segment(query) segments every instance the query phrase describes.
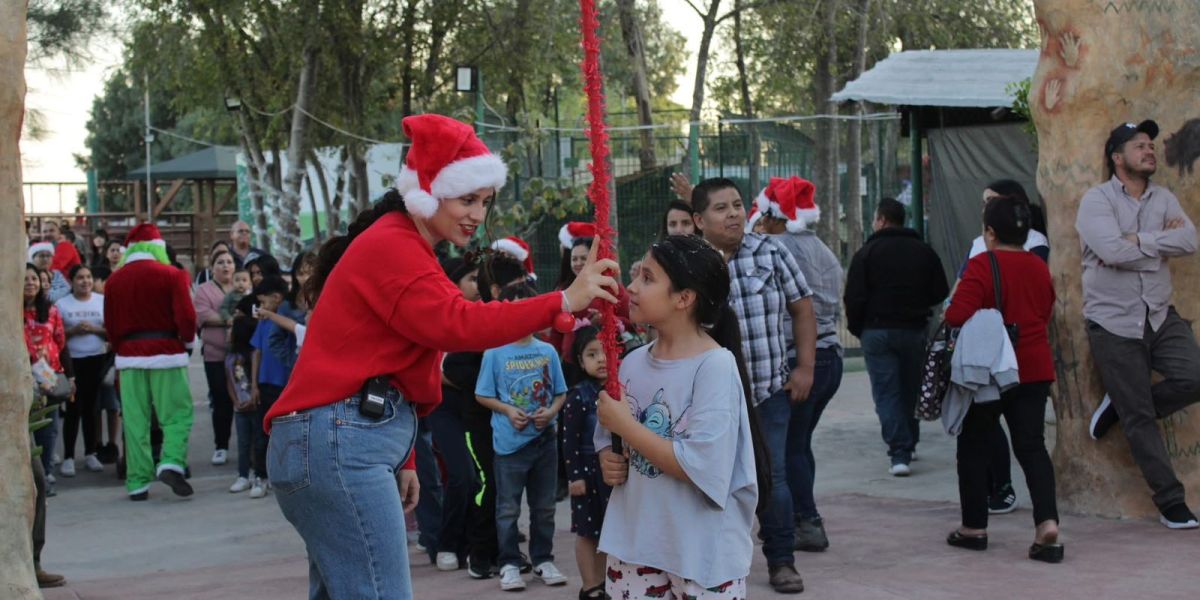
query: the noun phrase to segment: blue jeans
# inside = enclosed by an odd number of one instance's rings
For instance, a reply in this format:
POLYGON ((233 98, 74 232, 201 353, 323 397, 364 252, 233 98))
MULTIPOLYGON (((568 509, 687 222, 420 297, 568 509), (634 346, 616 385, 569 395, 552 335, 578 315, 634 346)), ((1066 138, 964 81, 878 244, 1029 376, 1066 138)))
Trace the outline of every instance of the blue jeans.
POLYGON ((466 431, 462 418, 448 404, 444 403, 425 419, 433 435, 434 443, 445 464, 447 477, 444 483, 441 509, 441 522, 436 550, 440 552, 452 552, 461 556, 467 552, 467 518, 468 510, 479 484, 474 461, 467 446, 466 431))
POLYGON ((62 411, 60 407, 49 414, 47 418, 51 420, 50 424, 40 429, 33 434, 36 445, 42 448, 42 453, 40 456, 44 471, 48 475, 52 475, 53 469, 52 460, 52 456, 55 451, 58 438, 61 420, 60 416, 62 411))
POLYGON ((794 564, 794 541, 795 531, 792 494, 788 485, 786 453, 792 409, 788 392, 780 390, 758 405, 757 411, 765 444, 770 460, 772 489, 769 503, 759 515, 760 525, 759 537, 763 542, 763 552, 770 567, 794 564))
POLYGON ((908 464, 919 440, 919 422, 915 416, 915 410, 919 395, 922 366, 924 360, 926 339, 923 330, 895 329, 867 329, 860 338, 883 439, 888 446, 888 454, 892 464, 908 464))
POLYGON ((553 544, 557 474, 557 451, 555 429, 551 428, 512 454, 495 456, 494 468, 497 496, 496 517, 499 551, 499 563, 501 567, 508 565, 520 566, 521 562, 517 524, 522 493, 526 494, 530 512, 529 555, 534 566, 553 560, 553 544))
POLYGON ((310 600, 350 598, 381 600, 412 599, 411 578, 405 531, 405 518, 397 484, 397 472, 412 452, 416 431, 416 418, 413 406, 391 393, 382 418, 373 419, 360 415, 357 397, 274 419, 268 453, 271 481, 282 512, 304 540, 310 563, 310 600))
MULTIPOLYGON (((827 405, 839 389, 843 373, 843 360, 837 349, 817 349, 813 383, 808 399, 802 403, 793 405, 787 443, 787 466, 788 484, 792 495, 795 517, 807 519, 815 519, 820 517, 815 504, 814 487, 816 467, 812 444, 813 433, 827 405)), ((790 370, 795 368, 794 358, 789 364, 790 370)))
POLYGON ((250 471, 255 445, 259 437, 263 435, 255 412, 238 412, 233 415, 237 437, 237 448, 238 452, 237 467, 239 477, 249 478, 250 471))
POLYGON ((414 450, 416 454, 418 476, 420 487, 419 501, 415 511, 415 516, 419 530, 418 543, 425 548, 431 559, 435 557, 439 543, 442 517, 442 487, 439 466, 434 452, 432 434, 424 417, 418 420, 418 433, 414 450))

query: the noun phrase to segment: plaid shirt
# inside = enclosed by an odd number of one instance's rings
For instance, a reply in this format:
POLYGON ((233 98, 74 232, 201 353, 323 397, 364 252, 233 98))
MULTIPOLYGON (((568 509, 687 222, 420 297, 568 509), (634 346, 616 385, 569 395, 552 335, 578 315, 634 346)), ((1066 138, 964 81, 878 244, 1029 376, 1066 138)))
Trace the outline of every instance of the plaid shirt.
POLYGON ((764 235, 747 232, 738 251, 729 262, 731 281, 730 303, 738 317, 742 336, 744 358, 748 369, 755 403, 760 403, 782 389, 787 380, 787 343, 791 336, 784 326, 788 305, 812 295, 802 271, 789 251, 778 242, 764 235))

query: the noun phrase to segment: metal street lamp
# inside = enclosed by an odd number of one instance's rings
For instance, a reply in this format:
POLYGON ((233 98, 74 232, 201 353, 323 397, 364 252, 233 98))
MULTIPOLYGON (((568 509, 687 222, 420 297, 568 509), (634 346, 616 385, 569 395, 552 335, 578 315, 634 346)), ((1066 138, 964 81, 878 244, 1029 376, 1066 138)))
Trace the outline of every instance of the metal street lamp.
POLYGON ((475 66, 456 66, 455 90, 462 93, 477 92, 478 70, 475 66))
POLYGON ((242 102, 239 97, 235 96, 226 96, 224 100, 225 106, 227 110, 232 113, 240 111, 242 107, 242 102))

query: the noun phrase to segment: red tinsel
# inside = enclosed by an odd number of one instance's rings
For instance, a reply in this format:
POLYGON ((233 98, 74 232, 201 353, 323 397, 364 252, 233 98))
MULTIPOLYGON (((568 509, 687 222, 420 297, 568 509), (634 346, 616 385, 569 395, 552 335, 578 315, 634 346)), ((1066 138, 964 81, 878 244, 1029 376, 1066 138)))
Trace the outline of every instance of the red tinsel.
MULTIPOLYGON (((610 223, 611 200, 609 190, 611 176, 609 162, 610 149, 605 120, 605 103, 603 87, 603 75, 600 64, 601 43, 598 33, 600 25, 596 0, 580 0, 582 40, 584 59, 582 64, 588 108, 587 115, 593 180, 587 193, 594 207, 594 221, 597 233, 596 242, 600 244, 598 258, 614 258, 613 241, 615 233, 610 223)), ((602 306, 603 326, 600 336, 606 357, 606 364, 609 375, 605 390, 614 398, 621 399, 618 371, 620 351, 614 305, 605 301, 602 306)))

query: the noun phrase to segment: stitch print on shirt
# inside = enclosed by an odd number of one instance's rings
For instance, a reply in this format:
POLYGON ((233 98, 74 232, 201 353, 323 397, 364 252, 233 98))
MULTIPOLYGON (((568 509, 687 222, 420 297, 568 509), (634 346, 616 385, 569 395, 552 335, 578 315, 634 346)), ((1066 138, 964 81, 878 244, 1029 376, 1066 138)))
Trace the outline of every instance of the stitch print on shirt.
MULTIPOLYGON (((653 400, 649 405, 642 409, 638 400, 632 396, 627 396, 639 422, 659 437, 670 440, 687 438, 686 424, 682 424, 686 408, 677 420, 672 420, 670 408, 663 399, 664 389, 660 388, 656 393, 653 400)), ((644 476, 652 479, 661 475, 662 471, 637 451, 630 449, 630 466, 636 471, 644 476)), ((629 389, 628 381, 625 389, 629 389)))

